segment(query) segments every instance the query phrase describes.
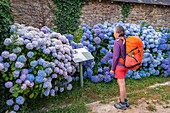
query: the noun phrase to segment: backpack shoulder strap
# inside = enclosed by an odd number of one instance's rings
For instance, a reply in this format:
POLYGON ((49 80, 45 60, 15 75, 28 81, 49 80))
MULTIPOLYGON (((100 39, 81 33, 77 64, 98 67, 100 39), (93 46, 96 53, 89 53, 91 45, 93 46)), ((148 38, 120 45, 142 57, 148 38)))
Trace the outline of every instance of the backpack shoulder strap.
POLYGON ((119 39, 123 41, 123 44, 125 44, 125 40, 124 37, 120 37, 119 39))

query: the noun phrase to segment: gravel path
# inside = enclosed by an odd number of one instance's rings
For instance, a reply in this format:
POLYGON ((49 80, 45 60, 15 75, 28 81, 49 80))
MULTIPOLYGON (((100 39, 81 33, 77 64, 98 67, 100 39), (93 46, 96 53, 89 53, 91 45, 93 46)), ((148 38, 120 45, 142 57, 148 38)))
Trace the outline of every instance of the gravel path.
MULTIPOLYGON (((138 105, 136 105, 132 104, 129 108, 126 109, 128 110, 119 110, 117 109, 113 106, 115 102, 113 101, 112 101, 105 103, 99 101, 91 103, 86 105, 90 110, 89 113, 170 113, 170 100, 165 102, 161 101, 161 102, 158 100, 147 100, 144 98, 141 99, 137 101, 138 105)), ((168 82, 167 82, 160 84, 156 84, 149 87, 149 88, 153 88, 159 86, 169 85, 170 87, 170 81, 168 82)))

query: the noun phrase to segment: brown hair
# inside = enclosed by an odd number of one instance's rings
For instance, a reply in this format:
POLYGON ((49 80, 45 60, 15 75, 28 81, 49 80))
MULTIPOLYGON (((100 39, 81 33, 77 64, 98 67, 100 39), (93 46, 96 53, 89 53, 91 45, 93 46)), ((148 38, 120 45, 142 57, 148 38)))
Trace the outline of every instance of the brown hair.
POLYGON ((116 26, 115 31, 116 32, 119 34, 119 38, 121 36, 124 36, 125 35, 125 31, 123 27, 119 25, 120 26, 116 26))

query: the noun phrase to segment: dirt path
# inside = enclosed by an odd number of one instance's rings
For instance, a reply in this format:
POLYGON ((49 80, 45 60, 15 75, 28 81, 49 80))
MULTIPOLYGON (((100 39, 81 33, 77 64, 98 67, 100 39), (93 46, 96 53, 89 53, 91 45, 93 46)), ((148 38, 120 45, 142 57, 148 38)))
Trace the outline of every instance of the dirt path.
MULTIPOLYGON (((111 101, 104 103, 101 101, 94 102, 86 105, 90 110, 89 113, 170 113, 170 100, 169 100, 165 102, 166 101, 152 100, 147 100, 144 98, 137 100, 138 105, 136 105, 132 104, 129 108, 126 109, 128 110, 119 110, 117 109, 113 106, 115 102, 114 103, 113 98, 111 101)), ((147 88, 154 88, 154 87, 167 85, 170 86, 170 81, 162 84, 156 84, 149 87, 147 88)))

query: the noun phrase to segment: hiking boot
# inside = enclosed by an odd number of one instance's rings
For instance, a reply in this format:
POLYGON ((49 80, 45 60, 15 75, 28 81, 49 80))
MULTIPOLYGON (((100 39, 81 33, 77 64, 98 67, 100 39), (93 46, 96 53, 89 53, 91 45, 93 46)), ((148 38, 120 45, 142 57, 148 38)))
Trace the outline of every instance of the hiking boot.
POLYGON ((120 102, 115 104, 114 103, 114 107, 118 109, 126 110, 126 103, 124 102, 120 102))
POLYGON ((129 100, 125 99, 126 107, 129 107, 130 106, 128 101, 129 100))

